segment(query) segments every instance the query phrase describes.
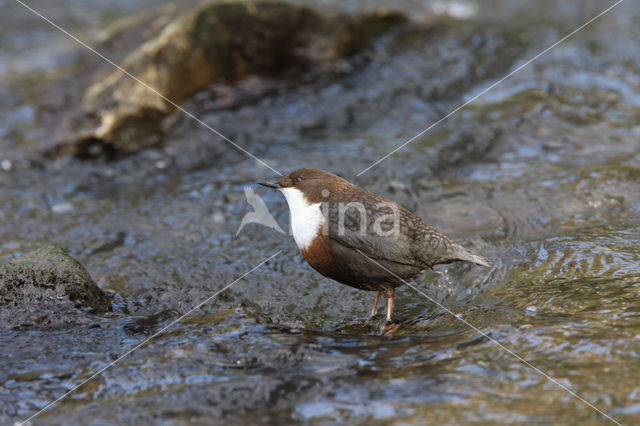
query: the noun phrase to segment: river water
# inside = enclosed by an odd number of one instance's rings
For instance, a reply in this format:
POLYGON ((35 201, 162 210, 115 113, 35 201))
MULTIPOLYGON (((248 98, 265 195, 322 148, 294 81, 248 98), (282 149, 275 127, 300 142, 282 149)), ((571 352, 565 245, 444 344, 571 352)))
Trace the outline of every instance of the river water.
MULTIPOLYGON (((236 235, 242 217, 251 210, 243 193, 248 184, 263 198, 283 229, 289 229, 285 199, 254 183, 277 176, 190 119, 181 116, 161 147, 116 160, 40 159, 33 152, 51 137, 54 115, 65 108, 64 97, 51 83, 57 75, 68 73, 85 53, 70 39, 12 0, 3 0, 0 21, 0 260, 6 261, 50 241, 64 247, 86 267, 100 287, 114 294, 114 313, 53 320, 42 326, 0 327, 0 423, 24 420, 277 252, 271 260, 34 419, 33 424, 335 423, 462 424, 473 423, 608 424, 605 414, 626 425, 640 422, 640 53, 637 3, 627 0, 365 173, 357 174, 614 3, 590 1, 393 2, 385 7, 402 10, 420 25, 397 30, 376 41, 363 68, 341 77, 290 82, 249 79, 233 89, 217 84, 183 106, 282 173, 304 166, 326 169, 403 204, 453 238, 494 261, 493 269, 451 264, 420 276, 414 283, 424 296, 405 286, 396 292, 396 332, 381 334, 381 321, 366 322, 374 296, 325 279, 303 262, 291 237, 252 223, 236 235), (213 94, 222 92, 239 105, 220 109, 213 94)), ((96 41, 115 18, 154 7, 152 1, 84 2, 34 1, 29 4, 84 40, 96 41)), ((374 3, 322 1, 322 7, 355 10, 374 7, 374 3)))

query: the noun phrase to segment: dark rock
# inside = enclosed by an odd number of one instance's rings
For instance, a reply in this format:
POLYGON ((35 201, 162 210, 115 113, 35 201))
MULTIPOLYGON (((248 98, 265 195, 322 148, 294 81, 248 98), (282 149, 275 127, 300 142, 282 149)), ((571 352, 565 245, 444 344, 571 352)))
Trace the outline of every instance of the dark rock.
POLYGON ((373 37, 406 20, 402 14, 380 13, 358 16, 341 13, 318 12, 307 7, 273 1, 235 2, 209 4, 187 12, 170 23, 155 37, 145 42, 122 61, 122 68, 155 90, 149 88, 118 70, 94 82, 85 92, 82 113, 71 122, 75 129, 67 142, 59 151, 82 156, 93 156, 106 152, 119 152, 130 153, 158 144, 171 122, 169 114, 178 105, 199 90, 218 80, 233 82, 251 75, 275 76, 300 74, 310 69, 333 69, 341 67, 341 61, 357 52, 370 43, 373 37), (167 102, 160 94, 172 101, 167 102))
POLYGON ((60 248, 52 245, 47 245, 10 261, 0 267, 0 304, 3 310, 15 307, 35 307, 39 305, 64 304, 71 302, 74 307, 88 307, 100 312, 111 310, 111 300, 94 282, 84 267, 60 248))

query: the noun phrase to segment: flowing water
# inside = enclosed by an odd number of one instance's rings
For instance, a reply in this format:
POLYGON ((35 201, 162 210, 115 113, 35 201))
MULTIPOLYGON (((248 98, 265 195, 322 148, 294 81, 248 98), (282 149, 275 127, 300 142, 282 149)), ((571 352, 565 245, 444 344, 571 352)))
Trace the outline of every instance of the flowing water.
MULTIPOLYGON (((288 212, 283 197, 253 183, 276 176, 192 120, 181 116, 162 147, 117 160, 37 159, 33 148, 50 137, 56 110, 65 109, 63 94, 48 82, 67 71, 84 55, 73 42, 12 0, 1 1, 0 102, 0 260, 8 260, 50 241, 63 247, 84 264, 100 287, 114 294, 114 313, 54 318, 39 326, 0 327, 0 424, 24 420, 269 257, 275 257, 35 418, 32 424, 336 423, 460 424, 473 423, 610 424, 594 407, 623 424, 640 423, 640 52, 637 4, 628 0, 365 173, 358 173, 606 8, 600 1, 394 2, 415 21, 441 23, 397 30, 376 41, 363 68, 341 77, 289 82, 249 79, 233 89, 218 84, 190 100, 184 107, 283 173, 305 166, 327 169, 403 204, 450 236, 494 261, 492 269, 453 264, 421 275, 414 283, 420 294, 405 285, 396 293, 396 332, 381 333, 381 320, 366 322, 375 295, 326 280, 303 262, 291 237, 252 223, 236 235, 241 219, 250 210, 243 187, 253 184, 284 230, 288 228, 288 212), (213 94, 223 92, 233 107, 220 109, 213 94)), ((55 2, 34 1, 31 5, 86 40, 95 40, 115 18, 152 7, 157 2, 55 2)), ((364 2, 323 1, 321 6, 359 10, 364 2)))

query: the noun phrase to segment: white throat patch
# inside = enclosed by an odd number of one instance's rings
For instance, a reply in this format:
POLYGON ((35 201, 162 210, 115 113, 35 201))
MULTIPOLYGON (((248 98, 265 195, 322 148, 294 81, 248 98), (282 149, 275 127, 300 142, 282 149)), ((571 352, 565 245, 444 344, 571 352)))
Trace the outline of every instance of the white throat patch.
POLYGON ((301 191, 295 188, 283 188, 281 190, 287 201, 290 210, 291 224, 294 239, 300 250, 308 248, 313 240, 316 236, 325 219, 320 209, 321 203, 309 204, 301 191))

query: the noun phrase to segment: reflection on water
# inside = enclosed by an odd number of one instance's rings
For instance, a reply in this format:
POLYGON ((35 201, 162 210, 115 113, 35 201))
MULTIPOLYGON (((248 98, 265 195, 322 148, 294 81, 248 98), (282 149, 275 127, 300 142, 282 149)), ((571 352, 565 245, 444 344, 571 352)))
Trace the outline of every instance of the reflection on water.
MULTIPOLYGON (((185 118, 178 123, 163 147, 115 161, 35 160, 27 147, 49 136, 46 111, 53 91, 37 79, 76 60, 73 44, 11 2, 4 2, 1 20, 0 92, 2 152, 0 156, 0 259, 6 260, 51 241, 65 247, 85 265, 101 288, 115 293, 113 314, 47 327, 0 328, 0 421, 24 419, 150 335, 281 248, 283 253, 74 393, 69 399, 37 418, 41 423, 200 423, 215 418, 234 423, 297 422, 517 423, 600 424, 606 419, 406 286, 397 292, 397 332, 381 335, 379 322, 365 320, 374 295, 330 282, 305 265, 290 238, 251 223, 236 237, 239 222, 248 211, 243 186, 273 176, 185 118)), ((193 101, 187 106, 225 134, 242 139, 242 144, 284 172, 304 165, 325 168, 398 201, 461 242, 495 261, 492 270, 456 264, 419 277, 415 286, 624 424, 640 421, 640 297, 640 202, 639 85, 637 12, 629 3, 621 6, 357 179, 355 174, 597 13, 604 6, 596 2, 485 2, 399 2, 416 19, 424 19, 424 13, 476 9, 461 22, 449 21, 433 34, 410 30, 383 41, 373 51, 373 62, 355 75, 266 92, 267 101, 250 103, 232 111, 207 109, 207 99, 193 101)), ((152 6, 147 1, 110 4, 33 2, 56 20, 91 40, 115 17, 152 6)), ((282 228, 287 230, 288 213, 282 197, 256 187, 282 228)), ((358 8, 357 0, 343 7, 358 8)))

